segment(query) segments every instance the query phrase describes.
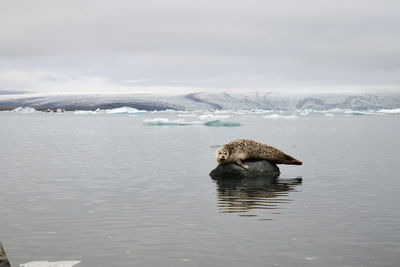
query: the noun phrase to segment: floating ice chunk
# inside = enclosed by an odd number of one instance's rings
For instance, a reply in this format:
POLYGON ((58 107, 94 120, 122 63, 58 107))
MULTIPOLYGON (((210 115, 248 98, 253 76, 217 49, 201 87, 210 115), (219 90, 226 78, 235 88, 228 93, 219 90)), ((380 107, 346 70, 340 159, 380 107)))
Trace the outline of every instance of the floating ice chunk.
POLYGON ((274 113, 275 114, 264 116, 262 117, 264 118, 268 118, 275 119, 283 117, 279 115, 274 113))
POLYGON ((347 109, 339 108, 336 108, 328 110, 333 113, 345 113, 349 110, 347 109))
POLYGON ((303 112, 299 113, 302 115, 306 115, 310 113, 313 113, 315 111, 311 109, 305 109, 301 111, 303 112))
POLYGON ((217 110, 213 113, 218 114, 224 114, 233 113, 233 111, 229 110, 217 110))
POLYGON ((274 119, 282 118, 285 119, 295 119, 298 117, 295 115, 290 115, 284 116, 274 113, 275 114, 264 116, 263 117, 263 118, 274 119))
POLYGON ((198 125, 203 123, 199 121, 191 121, 189 122, 182 119, 172 120, 167 119, 169 118, 156 118, 154 119, 146 119, 144 120, 144 124, 150 126, 179 126, 194 125, 198 125))
POLYGON ((258 114, 261 114, 270 113, 274 112, 272 110, 256 109, 251 109, 249 110, 238 110, 232 113, 239 115, 258 114))
POLYGON ((399 114, 400 112, 400 108, 396 108, 398 109, 382 109, 378 110, 379 113, 394 114, 399 114))
POLYGON ((81 262, 82 261, 59 261, 55 262, 43 261, 31 261, 33 262, 23 263, 25 264, 20 264, 20 267, 71 267, 81 262))
POLYGON ((330 113, 326 113, 325 116, 330 117, 336 116, 334 114, 330 113))
POLYGON ((345 110, 344 112, 345 114, 356 115, 356 116, 359 115, 374 115, 381 114, 381 115, 384 113, 377 113, 376 111, 366 110, 368 111, 363 111, 345 110))
POLYGON ((98 113, 99 114, 103 114, 107 111, 99 108, 97 108, 94 112, 98 113))
POLYGON ((145 110, 139 110, 135 108, 127 107, 122 107, 118 108, 110 109, 105 110, 105 113, 110 114, 135 114, 148 112, 145 110))
POLYGON ((30 107, 19 107, 14 109, 10 112, 23 113, 32 113, 37 112, 34 108, 30 107))
POLYGON ((94 114, 99 114, 95 111, 89 110, 75 110, 73 114, 79 115, 94 114))
POLYGON ((229 115, 218 115, 208 114, 204 114, 206 115, 201 115, 200 114, 199 119, 206 121, 211 121, 222 120, 226 119, 230 117, 229 115))
POLYGON ((171 113, 180 112, 173 109, 166 109, 164 110, 154 110, 153 113, 171 113))
POLYGON ((206 126, 211 127, 234 127, 241 126, 241 124, 239 123, 227 121, 213 120, 215 121, 209 121, 203 124, 206 126))
POLYGON ((257 109, 253 109, 249 111, 252 113, 259 114, 271 113, 274 111, 272 110, 257 109))

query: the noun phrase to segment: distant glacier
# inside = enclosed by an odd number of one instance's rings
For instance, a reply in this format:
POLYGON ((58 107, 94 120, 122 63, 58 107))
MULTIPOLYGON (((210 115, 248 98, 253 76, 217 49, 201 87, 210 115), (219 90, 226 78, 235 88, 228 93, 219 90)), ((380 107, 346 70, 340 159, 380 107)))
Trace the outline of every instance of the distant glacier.
POLYGON ((179 110, 183 111, 198 110, 264 110, 279 111, 312 110, 316 111, 338 109, 364 110, 396 109, 400 108, 400 93, 364 94, 298 94, 294 95, 269 92, 227 93, 200 92, 179 95, 141 94, 111 95, 82 95, 36 96, 21 94, 3 94, 0 100, 0 110, 11 110, 20 107, 31 107, 37 110, 54 110, 58 109, 71 110, 94 110, 98 109, 107 110, 124 107, 143 111, 166 110, 179 110))

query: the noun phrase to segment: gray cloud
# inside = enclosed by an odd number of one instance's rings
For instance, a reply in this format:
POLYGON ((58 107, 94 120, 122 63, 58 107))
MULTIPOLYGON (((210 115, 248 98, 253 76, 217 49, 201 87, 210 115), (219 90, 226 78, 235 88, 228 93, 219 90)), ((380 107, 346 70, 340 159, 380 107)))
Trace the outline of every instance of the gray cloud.
POLYGON ((82 82, 82 77, 92 77, 88 80, 107 81, 103 89, 112 91, 117 88, 162 87, 265 89, 283 88, 332 87, 344 88, 356 86, 360 88, 389 86, 397 89, 400 83, 400 20, 399 15, 400 5, 399 1, 325 1, 321 0, 295 1, 192 1, 164 1, 160 0, 144 1, 14 1, 3 1, 0 5, 0 72, 0 88, 22 90, 88 90, 95 91, 94 84, 82 82), (66 80, 75 81, 70 89, 62 85, 66 80), (37 76, 38 71, 43 76, 54 78, 45 81, 37 76), (19 76, 14 73, 20 73, 26 82, 17 81, 19 76))

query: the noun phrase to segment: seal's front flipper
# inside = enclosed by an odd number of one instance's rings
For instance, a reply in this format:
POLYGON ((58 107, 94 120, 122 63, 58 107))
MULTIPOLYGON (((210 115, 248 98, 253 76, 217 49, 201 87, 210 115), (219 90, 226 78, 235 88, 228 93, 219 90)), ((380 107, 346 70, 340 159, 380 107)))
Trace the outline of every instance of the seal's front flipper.
POLYGON ((242 167, 247 170, 249 169, 248 165, 243 164, 241 161, 242 160, 238 160, 237 162, 236 160, 236 164, 242 167))

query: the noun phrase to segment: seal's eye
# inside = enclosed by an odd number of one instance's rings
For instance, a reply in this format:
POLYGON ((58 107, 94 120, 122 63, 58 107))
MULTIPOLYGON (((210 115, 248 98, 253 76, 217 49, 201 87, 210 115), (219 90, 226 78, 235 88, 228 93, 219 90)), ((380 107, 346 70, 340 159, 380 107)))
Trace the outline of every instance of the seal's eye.
POLYGON ((227 155, 226 151, 224 154, 225 155, 227 155))

